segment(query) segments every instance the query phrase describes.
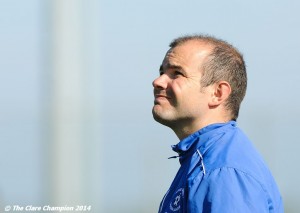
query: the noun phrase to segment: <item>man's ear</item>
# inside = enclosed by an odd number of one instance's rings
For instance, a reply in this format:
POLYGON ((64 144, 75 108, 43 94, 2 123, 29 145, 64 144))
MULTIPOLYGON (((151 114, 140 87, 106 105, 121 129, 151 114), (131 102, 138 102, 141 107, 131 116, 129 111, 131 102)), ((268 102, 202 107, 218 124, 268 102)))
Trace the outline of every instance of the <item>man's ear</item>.
POLYGON ((209 103, 209 106, 212 107, 216 107, 220 105, 227 100, 227 99, 231 93, 231 88, 230 84, 226 81, 222 81, 215 83, 212 88, 212 92, 211 99, 209 103))

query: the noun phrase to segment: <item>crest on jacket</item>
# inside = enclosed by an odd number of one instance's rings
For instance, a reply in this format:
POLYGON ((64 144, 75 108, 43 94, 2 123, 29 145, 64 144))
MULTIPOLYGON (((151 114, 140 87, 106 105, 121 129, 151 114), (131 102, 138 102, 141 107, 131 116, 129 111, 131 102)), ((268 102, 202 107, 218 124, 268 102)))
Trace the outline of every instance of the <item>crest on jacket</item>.
POLYGON ((172 210, 174 212, 179 211, 181 207, 183 202, 182 203, 184 196, 184 188, 181 188, 176 191, 176 192, 173 196, 170 203, 170 210, 172 210))

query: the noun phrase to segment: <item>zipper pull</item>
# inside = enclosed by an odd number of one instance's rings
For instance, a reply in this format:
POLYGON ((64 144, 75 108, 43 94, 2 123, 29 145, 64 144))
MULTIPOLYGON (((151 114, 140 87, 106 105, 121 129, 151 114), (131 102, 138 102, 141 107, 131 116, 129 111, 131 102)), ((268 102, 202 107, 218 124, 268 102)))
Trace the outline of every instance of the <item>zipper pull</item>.
POLYGON ((170 156, 172 157, 168 157, 168 159, 178 158, 180 156, 170 156))

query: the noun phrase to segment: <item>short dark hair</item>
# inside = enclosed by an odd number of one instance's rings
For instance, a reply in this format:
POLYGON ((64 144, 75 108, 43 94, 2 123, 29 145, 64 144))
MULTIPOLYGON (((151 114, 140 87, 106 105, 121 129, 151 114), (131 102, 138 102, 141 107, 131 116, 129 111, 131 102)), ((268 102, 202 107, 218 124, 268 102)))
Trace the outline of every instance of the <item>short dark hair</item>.
POLYGON ((201 83, 202 87, 206 87, 210 85, 223 80, 228 82, 232 89, 232 91, 225 104, 226 108, 231 111, 232 116, 231 120, 237 120, 239 113, 240 105, 245 95, 247 86, 247 76, 245 63, 242 54, 234 47, 230 44, 223 40, 215 38, 216 37, 205 35, 190 35, 177 38, 170 43, 170 47, 173 48, 180 45, 185 43, 185 42, 194 40, 206 43, 212 46, 212 50, 209 54, 202 67, 202 76, 201 83))

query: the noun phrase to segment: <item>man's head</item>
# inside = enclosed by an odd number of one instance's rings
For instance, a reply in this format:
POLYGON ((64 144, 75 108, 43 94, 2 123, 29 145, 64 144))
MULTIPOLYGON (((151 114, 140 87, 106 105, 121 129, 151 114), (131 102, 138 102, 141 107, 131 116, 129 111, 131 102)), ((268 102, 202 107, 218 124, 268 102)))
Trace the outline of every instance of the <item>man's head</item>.
POLYGON ((198 127, 203 127, 203 125, 221 121, 236 120, 238 116, 240 104, 244 97, 247 84, 247 79, 245 66, 242 55, 233 47, 224 41, 208 36, 197 35, 177 38, 170 45, 170 49, 167 53, 160 68, 160 76, 153 81, 155 100, 153 110, 153 117, 159 122, 170 127, 175 131, 194 131, 198 127))

